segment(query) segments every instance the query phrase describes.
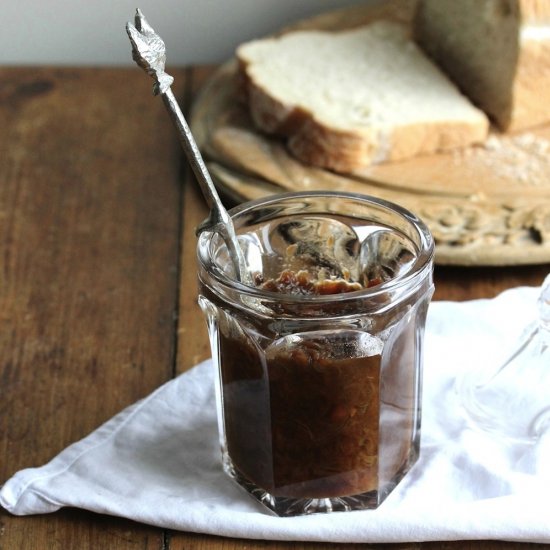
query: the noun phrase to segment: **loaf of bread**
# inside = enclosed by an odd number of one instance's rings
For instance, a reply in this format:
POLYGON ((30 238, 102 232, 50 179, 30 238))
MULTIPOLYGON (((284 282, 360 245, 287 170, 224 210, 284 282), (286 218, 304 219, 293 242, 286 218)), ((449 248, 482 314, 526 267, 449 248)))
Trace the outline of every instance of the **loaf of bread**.
POLYGON ((237 50, 251 116, 256 126, 264 132, 285 136, 290 150, 297 158, 305 163, 342 172, 351 172, 379 162, 399 160, 415 156, 469 145, 486 140, 489 124, 486 115, 470 103, 444 73, 413 43, 404 27, 387 21, 381 21, 356 29, 338 32, 314 31, 296 31, 274 38, 261 39, 241 45, 237 50))
POLYGON ((419 0, 413 27, 415 39, 473 102, 490 116, 502 131, 521 130, 550 121, 550 0, 419 0))

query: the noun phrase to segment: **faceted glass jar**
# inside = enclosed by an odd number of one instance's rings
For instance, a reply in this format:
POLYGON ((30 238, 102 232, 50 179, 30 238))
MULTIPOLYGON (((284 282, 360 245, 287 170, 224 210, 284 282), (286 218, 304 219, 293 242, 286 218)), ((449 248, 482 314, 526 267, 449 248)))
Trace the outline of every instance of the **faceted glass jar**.
POLYGON ((433 240, 427 227, 413 214, 396 205, 358 194, 314 192, 279 195, 243 204, 230 211, 247 264, 256 281, 276 279, 281 272, 314 271, 326 281, 340 280, 361 281, 360 289, 338 294, 288 294, 237 281, 222 238, 217 234, 203 231, 198 242, 199 278, 199 302, 207 320, 213 357, 217 370, 217 402, 223 462, 226 472, 254 497, 281 517, 322 512, 377 508, 416 461, 419 453, 423 338, 427 308, 433 292, 433 240))

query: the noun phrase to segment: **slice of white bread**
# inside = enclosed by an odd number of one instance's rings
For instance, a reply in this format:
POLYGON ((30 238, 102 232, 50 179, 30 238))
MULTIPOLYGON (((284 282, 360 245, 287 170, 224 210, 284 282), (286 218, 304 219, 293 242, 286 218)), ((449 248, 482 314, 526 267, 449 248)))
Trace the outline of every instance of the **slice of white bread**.
POLYGON ((420 0, 413 25, 415 39, 473 102, 487 113, 503 131, 521 130, 550 121, 550 0, 420 0))
POLYGON ((455 86, 411 40, 405 28, 395 23, 383 21, 355 29, 331 33, 324 31, 295 31, 276 38, 261 39, 243 44, 236 50, 246 87, 248 104, 254 124, 264 132, 286 136, 291 153, 305 163, 342 172, 351 172, 379 162, 399 160, 422 154, 465 146, 486 140, 489 125, 487 117, 464 97, 455 86))

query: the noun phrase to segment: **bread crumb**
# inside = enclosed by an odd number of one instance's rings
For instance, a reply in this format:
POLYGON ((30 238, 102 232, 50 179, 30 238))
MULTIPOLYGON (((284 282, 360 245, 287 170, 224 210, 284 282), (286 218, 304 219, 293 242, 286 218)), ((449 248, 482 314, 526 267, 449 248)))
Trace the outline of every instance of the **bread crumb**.
POLYGON ((453 152, 453 162, 458 165, 467 158, 469 164, 474 164, 490 169, 494 175, 514 180, 522 184, 533 186, 540 186, 548 184, 548 175, 550 171, 550 161, 548 157, 550 150, 550 141, 531 133, 523 133, 516 135, 503 135, 491 134, 484 144, 479 145, 465 149, 458 149, 453 152))

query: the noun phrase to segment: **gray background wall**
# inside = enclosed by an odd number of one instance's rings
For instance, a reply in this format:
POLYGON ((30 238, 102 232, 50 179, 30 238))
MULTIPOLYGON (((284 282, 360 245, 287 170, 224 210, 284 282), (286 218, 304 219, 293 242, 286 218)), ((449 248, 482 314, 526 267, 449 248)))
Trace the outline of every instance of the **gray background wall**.
POLYGON ((271 32, 292 21, 330 10, 362 3, 375 3, 375 0, 0 0, 0 64, 9 65, 47 64, 64 65, 132 65, 128 40, 124 28, 127 21, 133 19, 135 8, 139 7, 167 44, 168 66, 198 63, 218 63, 230 57, 240 42, 271 32))

